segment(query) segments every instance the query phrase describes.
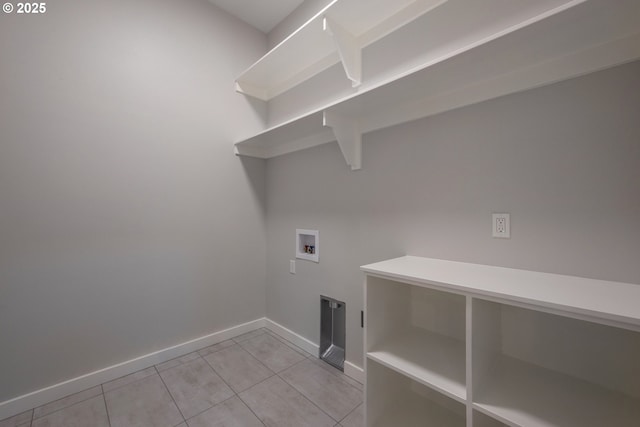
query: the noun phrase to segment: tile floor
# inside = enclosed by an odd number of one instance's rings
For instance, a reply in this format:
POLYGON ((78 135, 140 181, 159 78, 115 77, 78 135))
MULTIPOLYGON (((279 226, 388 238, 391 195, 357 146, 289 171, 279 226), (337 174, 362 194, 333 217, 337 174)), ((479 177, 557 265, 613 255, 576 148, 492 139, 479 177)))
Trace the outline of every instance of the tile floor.
POLYGON ((270 331, 263 328, 92 388, 31 410, 0 422, 0 427, 256 427, 363 427, 363 396, 362 385, 270 331))

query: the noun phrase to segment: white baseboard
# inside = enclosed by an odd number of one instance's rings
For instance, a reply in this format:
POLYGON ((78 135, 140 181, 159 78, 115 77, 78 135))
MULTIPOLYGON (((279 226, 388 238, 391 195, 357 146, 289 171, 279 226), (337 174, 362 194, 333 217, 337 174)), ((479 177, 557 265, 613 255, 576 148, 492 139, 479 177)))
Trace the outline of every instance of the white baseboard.
POLYGON ((298 334, 275 322, 265 317, 265 327, 270 330, 284 338, 309 353, 317 357, 319 353, 319 345, 314 343, 298 334))
MULTIPOLYGON (((313 355, 318 356, 319 346, 306 338, 267 318, 261 318, 198 338, 114 365, 14 398, 0 403, 0 420, 7 418, 73 394, 155 365, 254 330, 265 327, 313 355)), ((364 370, 351 362, 345 361, 344 373, 359 382, 364 383, 364 370)))
POLYGON ((0 420, 7 418, 56 400, 149 367, 192 352, 251 331, 266 326, 266 319, 262 318, 242 324, 148 354, 108 367, 38 390, 0 403, 0 420))
POLYGON ((344 374, 354 379, 364 385, 365 380, 364 369, 348 361, 345 361, 344 366, 344 374))
MULTIPOLYGON (((265 317, 265 327, 311 354, 317 356, 319 355, 319 345, 309 340, 281 325, 265 317)), ((351 362, 345 361, 344 368, 344 374, 363 384, 365 379, 364 370, 351 362)))

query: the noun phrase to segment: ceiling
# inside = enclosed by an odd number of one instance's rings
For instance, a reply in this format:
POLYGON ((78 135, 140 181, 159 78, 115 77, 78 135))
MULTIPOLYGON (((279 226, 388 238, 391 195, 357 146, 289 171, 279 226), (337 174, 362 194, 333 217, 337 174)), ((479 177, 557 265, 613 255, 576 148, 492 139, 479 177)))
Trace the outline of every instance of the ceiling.
POLYGON ((210 2, 224 10, 265 33, 268 33, 297 7, 304 1, 302 0, 209 0, 210 2))

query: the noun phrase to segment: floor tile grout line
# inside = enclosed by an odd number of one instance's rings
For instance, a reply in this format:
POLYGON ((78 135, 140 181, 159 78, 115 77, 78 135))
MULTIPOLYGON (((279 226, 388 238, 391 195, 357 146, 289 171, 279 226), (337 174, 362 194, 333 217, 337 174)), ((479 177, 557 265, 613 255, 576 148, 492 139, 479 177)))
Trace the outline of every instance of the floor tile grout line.
POLYGON ((323 413, 329 417, 329 418, 337 423, 339 423, 340 422, 336 420, 318 405, 308 397, 292 384, 278 374, 276 374, 279 378, 296 391, 305 399, 311 403, 311 404, 317 408, 323 413))
POLYGON ((236 344, 251 357, 275 375, 277 375, 277 372, 276 372, 270 368, 256 357, 239 344, 236 344))
MULTIPOLYGON (((198 352, 210 347, 228 341, 232 341, 234 346, 239 344, 232 338, 230 339, 221 341, 220 342, 188 353, 184 355, 173 358, 159 364, 155 364, 126 375, 116 378, 112 380, 108 381, 110 383, 129 376, 149 369, 154 368, 155 372, 159 374, 160 372, 157 367, 157 366, 182 357, 186 356, 190 354, 195 353, 201 358, 203 359, 210 354, 213 354, 226 348, 231 347, 231 345, 220 349, 212 352, 204 356, 198 352)), ((113 391, 145 379, 153 374, 144 377, 133 381, 129 383, 118 386, 105 392, 103 387, 103 392, 106 393, 113 391)), ((180 364, 175 366, 171 368, 165 369, 161 372, 186 364, 182 361, 180 364)), ((102 386, 107 383, 103 383, 102 386)))
POLYGON ((103 401, 105 406, 106 416, 107 414, 107 419, 109 427, 111 427, 110 417, 108 407, 106 401, 106 397, 104 393, 104 388, 100 385, 102 392, 103 401))
POLYGON ((362 403, 360 403, 352 410, 340 420, 339 419, 338 423, 341 423, 352 414, 359 408, 364 404, 362 403))
POLYGON ((307 359, 303 357, 303 359, 293 363, 293 364, 281 369, 278 371, 275 370, 270 368, 256 356, 254 355, 248 350, 239 344, 237 344, 241 346, 243 350, 244 350, 252 356, 259 362, 270 370, 275 374, 277 374, 284 371, 297 364, 302 362, 307 359))
POLYGON ((267 333, 285 344, 285 345, 290 344, 290 345, 295 347, 296 348, 291 348, 295 351, 296 351, 306 357, 316 357, 310 353, 298 346, 294 343, 281 336, 274 332, 268 329, 267 328, 267 333))
POLYGON ((265 333, 264 331, 260 332, 260 328, 239 335, 230 339, 237 343, 256 337, 265 333), (254 334, 250 337, 246 337, 244 336, 250 334, 254 334), (255 333, 255 332, 259 332, 260 333, 255 333), (245 338, 242 338, 240 337, 244 337, 245 338))
POLYGON ((274 374, 252 385, 237 393, 239 396, 241 392, 242 393, 243 393, 254 387, 259 385, 273 378, 274 377, 278 376, 275 372, 274 374))
MULTIPOLYGON (((284 382, 290 386, 308 400, 322 412, 326 414, 331 419, 335 421, 337 422, 335 423, 340 423, 340 421, 335 419, 312 400, 311 399, 311 398, 306 396, 302 391, 297 388, 283 377, 278 374, 278 375, 284 382)), ((302 361, 290 367, 291 368, 300 363, 302 363, 302 361)))
POLYGON ((234 395, 237 394, 235 390, 231 386, 216 370, 207 359, 203 357, 204 360, 207 364, 213 371, 224 383, 234 394, 234 395))
MULTIPOLYGON (((244 347, 240 346, 240 343, 246 341, 251 338, 239 342, 235 341, 236 336, 227 340, 224 340, 219 343, 214 344, 192 352, 186 354, 169 360, 161 363, 165 363, 188 355, 194 353, 200 358, 204 359, 205 356, 200 355, 198 352, 212 346, 228 341, 232 341, 235 343, 231 345, 238 345, 246 351, 244 347)), ((31 409, 32 413, 30 423, 31 425, 36 418, 35 414, 35 410, 41 407, 69 397, 75 394, 81 393, 92 388, 92 387, 63 397, 52 401, 31 409)), ((99 384, 102 394, 117 390, 128 385, 138 382, 149 377, 149 376, 154 375, 153 373, 142 378, 137 379, 129 383, 118 386, 105 392, 104 387, 105 383, 99 384)), ((114 379, 107 382, 109 383, 121 379, 152 368, 154 369, 155 373, 160 374, 160 372, 157 367, 159 364, 155 364, 145 368, 141 369, 130 374, 124 375, 114 379)), ((37 418, 43 418, 43 417, 59 411, 68 407, 85 401, 98 396, 93 396, 86 399, 81 400, 71 405, 58 409, 47 414, 37 418)), ((215 353, 231 346, 229 346, 212 352, 206 355, 215 353)), ((266 330, 260 334, 256 335, 256 337, 267 333, 266 330)), ((180 364, 175 366, 176 367, 184 365, 186 363, 182 362, 180 364)), ((174 367, 161 371, 163 372, 169 369, 173 369, 174 367)), ((247 351, 251 356, 255 358, 252 354, 247 351)), ((260 328, 255 330, 265 329, 263 328, 260 328)), ((250 333, 254 331, 252 331, 246 333, 250 333)), ((266 367, 269 369, 273 372, 270 368, 266 367)), ((245 335, 242 334, 238 336, 245 335)), ((260 361, 256 358, 260 363, 260 361)), ((186 362, 188 363, 192 361, 186 362)))
POLYGON ((292 364, 286 368, 281 370, 275 374, 278 375, 283 372, 292 368, 297 365, 302 363, 308 359, 305 358, 292 364))
POLYGON ((214 344, 195 351, 203 358, 209 355, 223 350, 233 345, 237 344, 232 338, 231 339, 225 340, 215 344, 214 344), (233 344, 230 345, 210 352, 205 355, 203 355, 199 352, 211 347, 212 347, 227 341, 231 341, 233 344))
POLYGON ((266 331, 262 331, 260 334, 256 334, 256 335, 249 338, 244 339, 240 341, 235 340, 237 339, 237 338, 250 333, 260 330, 264 328, 259 328, 252 331, 247 332, 236 337, 230 338, 237 344, 261 335, 266 333, 266 331))
MULTIPOLYGON (((331 369, 335 369, 331 367, 328 368, 321 365, 320 363, 326 363, 321 359, 313 357, 313 359, 312 363, 313 363, 325 371, 337 378, 344 384, 349 386, 360 392, 364 393, 364 390, 362 390, 352 384, 341 377, 341 375, 337 373, 332 371, 331 369), (317 362, 314 361, 319 361, 317 362)), ((342 373, 342 375, 349 377, 346 374, 342 373)))
MULTIPOLYGON (((155 365, 154 366, 157 374, 165 388, 169 395, 175 406, 178 410, 182 418, 182 422, 186 422, 186 419, 179 406, 175 400, 164 380, 160 374, 160 373, 155 365)), ((179 426, 182 423, 178 423, 179 426)))
POLYGON ((205 359, 207 363, 211 368, 222 380, 232 391, 234 394, 238 395, 243 392, 277 375, 278 374, 270 370, 271 371, 273 375, 270 375, 269 377, 262 380, 257 383, 250 386, 238 392, 227 382, 209 362, 209 361, 205 359))
MULTIPOLYGON (((192 353, 194 353, 197 357, 187 362, 181 362, 174 367, 163 370, 164 371, 185 365, 187 363, 194 361, 198 358, 204 359, 212 370, 213 370, 238 398, 246 405, 246 402, 238 395, 241 393, 263 382, 276 376, 288 384, 304 397, 307 400, 332 419, 332 417, 319 407, 310 399, 292 385, 287 382, 280 374, 289 369, 311 358, 321 360, 309 353, 275 332, 265 327, 262 327, 246 333, 245 334, 261 330, 262 332, 252 337, 238 341, 236 341, 237 336, 220 342, 186 354, 173 359, 177 359, 186 356, 192 353), (246 389, 236 393, 236 391, 226 382, 206 359, 205 357, 223 350, 232 346, 237 345, 259 363, 270 371, 272 375, 246 389), (267 334, 274 338, 287 347, 304 357, 303 359, 277 372, 276 372, 267 366, 259 359, 244 348, 241 344, 251 339, 262 336, 262 335, 267 334), (198 352, 210 347, 211 347, 226 341, 232 341, 233 344, 213 351, 204 356, 198 352)), ((160 378, 162 382, 183 419, 183 422, 187 422, 187 420, 177 404, 173 396, 161 376, 157 365, 152 365, 148 367, 127 375, 111 380, 114 381, 145 370, 152 368, 160 378)), ((98 396, 97 395, 79 401, 72 404, 51 412, 38 418, 39 419, 60 411, 74 405, 81 403, 98 396)), ((114 391, 131 384, 136 383, 155 374, 150 374, 142 378, 137 379, 131 382, 114 388, 108 391, 109 392, 114 391)), ((106 393, 104 388, 104 384, 100 384, 101 392, 107 413, 108 420, 110 426, 110 418, 108 412, 108 408, 106 404, 106 393)), ((363 391, 344 380, 336 373, 324 369, 329 373, 340 379, 344 383, 357 390, 362 392, 363 391)), ((35 415, 35 410, 38 408, 33 408, 31 414, 30 425, 31 427, 36 419, 35 415)), ((232 395, 231 397, 199 413, 204 412, 233 397, 232 395)), ((347 417, 361 405, 358 405, 348 414, 341 420, 343 420, 347 417)), ((54 401, 46 403, 49 404, 55 402, 54 401)))
MULTIPOLYGON (((359 391, 364 392, 364 390, 362 390, 347 381, 342 378, 340 374, 337 373, 332 371, 333 367, 325 367, 321 365, 318 364, 319 368, 320 367, 329 373, 333 375, 342 381, 342 382, 359 391)), ((323 359, 315 358, 313 360, 317 360, 323 363, 327 363, 322 360, 323 359)), ((356 382, 358 381, 352 378, 347 376, 346 374, 342 373, 343 376, 346 376, 356 382)), ((312 362, 316 365, 318 363, 312 362)))
POLYGON ((280 335, 276 332, 269 330, 269 333, 276 337, 278 339, 282 341, 290 344, 293 346, 305 355, 310 356, 314 356, 313 353, 307 351, 300 346, 291 341, 285 337, 281 335, 280 335))
POLYGON ((309 354, 306 351, 292 342, 283 337, 276 333, 268 329, 267 330, 266 334, 267 333, 282 342, 287 341, 285 342, 289 343, 297 348, 300 352, 304 352, 305 354, 309 354))
MULTIPOLYGON (((330 415, 316 404, 308 397, 285 379, 279 375, 281 373, 301 363, 309 358, 304 358, 304 359, 292 365, 287 368, 275 373, 275 375, 295 390, 308 401, 331 419, 339 423, 340 421, 336 420, 330 415)), ((330 374, 341 380, 345 384, 359 391, 358 389, 340 378, 336 374, 329 372, 326 373, 330 374)), ((237 343, 240 348, 241 348, 249 354, 260 363, 263 363, 254 356, 243 347, 237 343)), ((259 384, 269 379, 268 378, 248 388, 247 389, 254 387, 259 384)), ((357 404, 356 408, 359 406, 357 404)))
MULTIPOLYGON (((295 349, 288 345, 284 341, 284 339, 280 339, 268 332, 267 332, 263 334, 262 335, 267 335, 271 337, 277 341, 279 345, 283 346, 284 347, 289 350, 294 352, 305 359, 309 357, 305 354, 300 353, 304 350, 299 351, 295 349)), ((251 340, 252 338, 251 339, 245 340, 240 343, 237 343, 240 345, 248 351, 242 344, 247 342, 251 340)), ((260 335, 259 335, 253 338, 255 338, 259 337, 260 335)), ((292 342, 291 345, 295 345, 292 342)))
POLYGON ((166 371, 186 364, 190 363, 194 361, 198 358, 203 358, 203 356, 198 353, 201 350, 194 350, 196 351, 189 352, 181 356, 176 357, 167 361, 157 364, 153 365, 153 366, 156 370, 158 373, 166 371), (197 357, 191 360, 184 362, 179 361, 179 364, 176 365, 169 368, 163 369, 161 372, 158 368, 158 366, 162 365, 175 360, 183 358, 190 355, 194 353, 197 357))
POLYGON ((247 339, 243 339, 242 341, 238 341, 232 340, 235 344, 240 345, 241 345, 246 342, 265 334, 266 333, 263 333, 247 339))
MULTIPOLYGON (((233 339, 235 338, 229 338, 231 339, 221 341, 220 343, 217 343, 210 346, 204 347, 201 349, 190 352, 184 355, 174 358, 162 363, 165 363, 188 355, 194 353, 200 358, 204 359, 205 356, 203 356, 198 352, 212 346, 228 341, 232 341, 235 343, 231 345, 238 345, 240 344, 233 339)), ((137 379, 129 383, 118 386, 105 392, 104 387, 106 383, 100 384, 101 389, 103 394, 116 390, 131 384, 136 383, 144 379, 145 379, 154 374, 150 374, 142 378, 137 379)), ((160 372, 157 367, 160 364, 155 364, 145 368, 137 371, 114 379, 108 382, 112 382, 126 377, 130 375, 134 375, 135 373, 144 371, 153 368, 159 376, 160 372)), ((186 365, 184 364, 197 360, 195 359, 187 362, 180 362, 180 364, 162 371, 163 372, 167 370, 172 369, 179 366, 186 365)), ((35 416, 35 409, 38 409, 33 407, 32 412, 31 424, 34 422, 35 416)), ((206 355, 213 354, 226 348, 222 348, 212 352, 206 355)), ((59 411, 59 410, 67 408, 68 406, 47 414, 48 415, 59 411)), ((81 403, 92 398, 88 398, 75 403, 81 403)), ((40 406, 42 406, 55 402, 56 400, 52 401, 40 406)), ((67 398, 66 396, 61 399, 67 398)), ((92 397, 97 397, 96 395, 92 397)), ((42 418, 41 416, 37 418, 42 418)), ((262 334, 256 335, 258 336, 262 334)), ((247 340, 243 340, 242 342, 247 340)), ((231 346, 225 347, 227 348, 231 346)))
MULTIPOLYGON (((258 415, 250 406, 239 394, 237 396, 240 400, 254 415, 262 425, 266 427, 266 425, 264 422, 258 415)), ((257 384, 255 385, 257 385, 267 380, 264 380, 257 384)), ((269 378, 273 378, 273 375, 272 377, 269 378)), ((250 387, 251 388, 254 386, 250 387)))
MULTIPOLYGON (((364 403, 362 402, 357 405, 344 417, 340 420, 337 420, 321 408, 301 391, 288 381, 284 377, 280 376, 280 373, 275 374, 290 386, 313 404, 319 409, 333 420, 335 420, 338 424, 348 416, 360 406, 364 403)), ((342 381, 347 385, 352 387, 358 391, 362 392, 345 381, 342 381)), ((304 360, 293 365, 286 369, 287 370, 303 362, 304 360)), ((284 372, 284 370, 280 372, 284 372)))
MULTIPOLYGON (((277 375, 276 372, 268 378, 266 378, 258 383, 246 388, 246 389, 239 392, 236 392, 226 380, 220 374, 211 364, 208 360, 203 357, 204 360, 218 377, 227 385, 233 394, 229 399, 224 400, 224 401, 212 406, 211 408, 207 409, 207 411, 212 408, 221 404, 234 397, 237 397, 251 412, 262 425, 266 427, 266 424, 262 420, 244 400, 240 397, 240 393, 246 391, 255 386, 277 375)), ((238 343, 233 345, 237 345, 242 348, 238 343)), ((250 354, 252 353, 246 352, 250 354)), ((190 419, 194 417, 188 418, 190 419)))
POLYGON ((233 395, 219 402, 214 405, 195 414, 188 418, 184 420, 188 425, 188 421, 191 420, 196 417, 201 415, 217 406, 222 404, 235 397, 237 397, 237 394, 232 390, 233 395))
MULTIPOLYGON (((223 403, 237 395, 234 389, 226 382, 206 359, 206 358, 201 356, 200 358, 207 364, 213 372, 229 389, 232 393, 232 396, 229 397, 207 408, 188 418, 183 415, 184 421, 188 426, 188 420, 189 420, 209 410, 218 405, 223 403)), ((172 369, 174 368, 169 368, 172 369)), ((166 383, 165 386, 166 388, 166 383)))
MULTIPOLYGON (((177 365, 164 369, 161 371, 158 369, 158 365, 162 365, 160 364, 153 365, 159 375, 162 372, 165 372, 188 364, 194 362, 199 358, 200 359, 204 359, 204 357, 196 353, 198 352, 196 351, 193 352, 188 353, 185 355, 179 357, 184 357, 190 354, 197 354, 198 357, 193 359, 186 362, 181 362, 177 365)), ((169 361, 174 360, 173 358, 169 361)), ((169 362, 168 361, 166 362, 162 362, 165 363, 169 362)))
POLYGON ((121 385, 120 385, 105 392, 104 389, 104 385, 136 374, 137 373, 152 369, 153 368, 156 373, 158 372, 154 365, 149 366, 149 367, 141 369, 130 374, 125 375, 114 379, 105 383, 101 384, 104 393, 109 393, 113 391, 117 390, 129 385, 136 383, 149 377, 155 374, 150 374, 144 377, 134 380, 131 382, 121 385))
MULTIPOLYGON (((78 401, 63 407, 47 413, 43 415, 36 418, 35 415, 35 409, 45 406, 58 401, 58 400, 62 400, 74 395, 74 394, 78 394, 83 392, 99 386, 95 386, 77 393, 72 394, 62 398, 37 407, 33 409, 31 424, 33 424, 34 421, 48 416, 61 411, 75 405, 82 403, 99 396, 99 395, 92 396, 78 401)), ((102 387, 100 384, 101 389, 102 391, 102 387)), ((101 390, 101 394, 103 394, 101 390)))
MULTIPOLYGON (((226 381, 205 358, 205 362, 209 365, 216 375, 218 375, 221 379, 230 389, 235 395, 226 400, 228 400, 234 397, 238 397, 243 404, 248 408, 261 423, 266 427, 266 426, 262 420, 253 410, 242 398, 240 395, 240 392, 236 392, 226 381)), ((275 374, 266 379, 244 390, 245 391, 273 377, 278 375, 274 373, 275 374)), ((208 410, 212 408, 206 409, 208 410)), ((219 402, 222 403, 224 402, 219 402)), ((216 406, 218 405, 213 405, 216 406)))
MULTIPOLYGON (((212 346, 208 346, 201 349, 190 352, 182 356, 177 357, 161 363, 152 365, 146 368, 141 369, 130 374, 124 375, 109 381, 108 383, 112 382, 113 382, 137 373, 154 368, 155 372, 159 374, 159 373, 185 364, 194 361, 195 359, 188 362, 181 362, 180 364, 162 371, 158 370, 157 366, 168 362, 188 355, 194 353, 198 354, 198 357, 204 359, 205 356, 200 355, 198 352, 212 346)), ((139 379, 138 379, 126 384, 121 385, 107 391, 105 391, 103 386, 103 393, 107 393, 121 388, 126 386, 140 381, 149 377, 155 374, 151 374, 139 379)), ((220 349, 206 355, 212 354, 219 351, 224 350, 224 348, 220 349)), ((232 341, 232 339, 222 341, 220 342, 228 341, 232 341)), ((103 383, 102 386, 107 383, 103 383)), ((234 345, 238 343, 234 343, 234 345)))

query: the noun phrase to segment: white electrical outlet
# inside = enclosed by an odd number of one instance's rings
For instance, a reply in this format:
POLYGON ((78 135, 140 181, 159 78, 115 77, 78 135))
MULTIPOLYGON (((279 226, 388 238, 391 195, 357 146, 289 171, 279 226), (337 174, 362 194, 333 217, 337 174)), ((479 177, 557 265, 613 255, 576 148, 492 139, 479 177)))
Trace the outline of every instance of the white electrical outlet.
POLYGON ((506 213, 493 213, 492 216, 492 236, 496 238, 510 238, 510 214, 506 213))
POLYGON ((294 274, 296 273, 295 268, 295 260, 290 260, 290 274, 294 274))

